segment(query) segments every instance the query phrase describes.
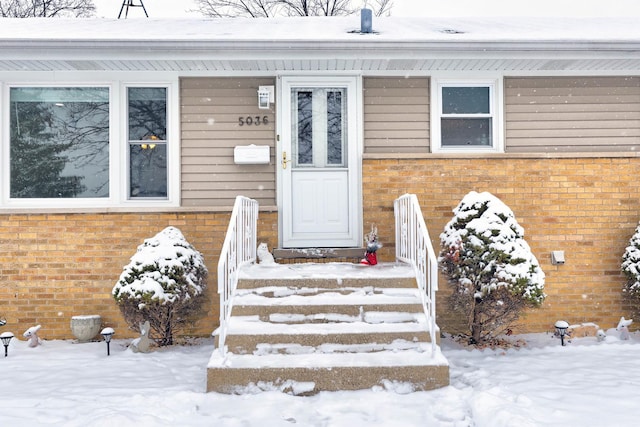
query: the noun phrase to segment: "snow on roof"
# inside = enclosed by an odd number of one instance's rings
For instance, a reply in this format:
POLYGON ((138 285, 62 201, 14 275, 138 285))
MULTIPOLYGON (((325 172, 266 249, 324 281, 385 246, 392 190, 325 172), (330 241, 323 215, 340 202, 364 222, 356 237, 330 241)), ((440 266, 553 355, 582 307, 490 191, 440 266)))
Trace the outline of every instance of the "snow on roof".
POLYGON ((373 34, 361 34, 359 15, 344 17, 266 18, 172 19, 66 19, 36 18, 24 19, 0 18, 0 45, 7 42, 62 41, 92 41, 96 42, 119 41, 207 41, 211 42, 248 41, 387 42, 527 42, 537 41, 574 42, 583 41, 617 43, 640 42, 640 26, 636 18, 415 18, 393 17, 373 18, 373 34))
POLYGON ((635 73, 640 69, 640 26, 635 18, 462 18, 386 17, 373 19, 373 33, 361 34, 359 16, 342 17, 187 19, 68 19, 40 18, 22 19, 0 18, 0 71, 167 71, 182 72, 186 70, 232 74, 238 72, 277 73, 283 71, 357 71, 410 74, 440 71, 562 72, 635 73))

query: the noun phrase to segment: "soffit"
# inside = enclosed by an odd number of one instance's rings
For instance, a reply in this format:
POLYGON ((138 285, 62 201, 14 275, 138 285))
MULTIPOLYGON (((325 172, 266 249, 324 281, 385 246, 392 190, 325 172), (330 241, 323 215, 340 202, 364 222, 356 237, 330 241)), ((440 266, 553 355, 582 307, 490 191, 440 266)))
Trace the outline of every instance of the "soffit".
POLYGON ((276 73, 293 71, 310 72, 322 72, 333 71, 338 72, 387 73, 392 72, 405 73, 428 73, 449 71, 462 72, 621 72, 637 73, 640 69, 640 58, 591 58, 573 59, 537 58, 395 58, 391 59, 377 58, 331 58, 235 59, 45 59, 0 59, 0 71, 11 72, 35 71, 37 72, 108 71, 143 72, 153 71, 186 73, 222 73, 227 74, 239 72, 258 73, 276 73))

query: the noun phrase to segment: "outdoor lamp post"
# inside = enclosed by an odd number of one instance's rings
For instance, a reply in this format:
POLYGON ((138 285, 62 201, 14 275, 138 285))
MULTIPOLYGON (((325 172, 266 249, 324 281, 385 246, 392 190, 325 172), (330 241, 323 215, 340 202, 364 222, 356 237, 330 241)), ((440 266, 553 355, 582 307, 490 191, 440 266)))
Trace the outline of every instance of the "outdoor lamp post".
POLYGON ((566 334, 569 327, 569 325, 566 321, 558 320, 555 324, 556 333, 560 336, 562 346, 564 346, 564 338, 566 334))
POLYGON ((9 356, 8 355, 8 347, 11 340, 14 336, 14 334, 10 332, 3 332, 0 336, 0 340, 1 340, 4 346, 5 350, 5 357, 9 356))
POLYGON ((110 353, 110 343, 111 339, 115 332, 113 328, 107 327, 102 330, 101 333, 107 345, 107 354, 109 357, 110 353))

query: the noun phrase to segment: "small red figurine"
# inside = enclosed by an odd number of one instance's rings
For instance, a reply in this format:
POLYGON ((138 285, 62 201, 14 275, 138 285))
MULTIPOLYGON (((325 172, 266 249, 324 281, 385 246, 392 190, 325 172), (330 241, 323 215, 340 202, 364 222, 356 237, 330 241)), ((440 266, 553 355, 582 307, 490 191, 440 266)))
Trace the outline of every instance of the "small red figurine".
POLYGON ((376 251, 383 246, 378 242, 377 229, 374 224, 372 224, 370 233, 366 235, 365 241, 366 245, 366 249, 365 256, 360 262, 360 264, 367 265, 377 265, 377 258, 376 251))

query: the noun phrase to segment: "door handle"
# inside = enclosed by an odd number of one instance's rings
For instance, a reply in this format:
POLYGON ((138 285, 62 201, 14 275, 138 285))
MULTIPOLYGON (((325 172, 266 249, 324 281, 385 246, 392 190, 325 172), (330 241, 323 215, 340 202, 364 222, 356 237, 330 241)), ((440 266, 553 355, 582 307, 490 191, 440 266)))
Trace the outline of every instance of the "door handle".
POLYGON ((287 163, 292 161, 289 159, 287 159, 287 155, 286 151, 283 151, 282 154, 282 168, 285 169, 287 168, 287 163))

